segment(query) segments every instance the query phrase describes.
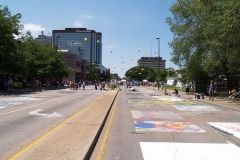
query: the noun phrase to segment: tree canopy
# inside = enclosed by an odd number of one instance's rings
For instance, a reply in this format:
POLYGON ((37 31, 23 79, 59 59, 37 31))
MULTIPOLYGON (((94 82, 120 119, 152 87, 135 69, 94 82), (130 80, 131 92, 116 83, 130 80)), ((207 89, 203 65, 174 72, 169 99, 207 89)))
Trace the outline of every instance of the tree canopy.
MULTIPOLYGON (((136 66, 131 68, 125 73, 126 78, 130 80, 134 80, 141 81, 145 79, 151 81, 156 81, 157 79, 157 70, 151 69, 153 68, 143 67, 136 66)), ((159 80, 165 80, 166 76, 166 71, 164 71, 160 70, 159 75, 159 80)))
POLYGON ((20 23, 21 14, 17 14, 12 16, 8 8, 0 6, 0 74, 6 74, 20 77, 28 79, 33 79, 33 78, 41 80, 45 80, 52 79, 58 80, 67 74, 69 70, 67 66, 65 65, 63 57, 63 53, 57 52, 56 48, 53 48, 50 46, 43 45, 35 41, 29 33, 25 35, 20 35, 20 33, 22 26, 20 23))
POLYGON ((171 6, 172 17, 167 17, 167 23, 169 24, 170 28, 174 35, 174 38, 170 44, 173 49, 172 56, 172 62, 186 69, 189 79, 196 77, 214 77, 223 74, 229 76, 240 74, 240 59, 238 58, 240 54, 240 44, 239 46, 240 38, 240 1, 230 0, 224 0, 220 1, 214 0, 178 0, 171 6))
POLYGON ((18 57, 19 59, 20 57, 17 53, 18 41, 14 37, 19 35, 19 31, 21 28, 20 22, 21 14, 18 14, 12 15, 7 7, 2 7, 0 4, 0 61, 1 59, 0 68, 0 73, 14 73, 17 71, 14 69, 18 68, 14 62, 18 61, 18 57))

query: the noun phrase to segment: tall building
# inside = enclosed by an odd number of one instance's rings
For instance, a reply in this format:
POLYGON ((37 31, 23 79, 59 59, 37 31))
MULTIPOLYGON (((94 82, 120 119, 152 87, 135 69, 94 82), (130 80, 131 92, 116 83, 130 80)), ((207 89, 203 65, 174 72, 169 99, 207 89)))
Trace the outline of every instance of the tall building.
POLYGON ((159 68, 158 67, 158 64, 160 69, 165 69, 165 64, 166 60, 163 60, 162 57, 141 57, 138 61, 138 66, 141 67, 147 67, 155 69, 159 68))
POLYGON ((86 75, 89 74, 90 68, 90 64, 96 64, 101 65, 102 63, 102 34, 93 30, 89 30, 85 28, 65 28, 65 30, 53 30, 52 32, 53 46, 56 46, 58 50, 68 50, 69 53, 73 54, 82 59, 82 65, 81 63, 82 69, 82 73, 81 78, 86 78, 86 75))

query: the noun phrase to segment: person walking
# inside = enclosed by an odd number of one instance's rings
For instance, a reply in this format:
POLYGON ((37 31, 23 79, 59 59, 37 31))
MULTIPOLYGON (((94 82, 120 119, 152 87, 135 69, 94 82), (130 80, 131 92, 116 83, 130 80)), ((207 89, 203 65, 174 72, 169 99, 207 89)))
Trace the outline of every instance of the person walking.
POLYGON ((83 90, 85 90, 85 81, 82 82, 83 90))
POLYGON ((214 96, 216 89, 216 87, 213 80, 210 81, 209 90, 209 100, 214 100, 214 96))
POLYGON ((96 79, 94 85, 95 86, 95 90, 97 90, 97 84, 98 86, 96 79))
POLYGON ((189 94, 191 86, 190 82, 189 84, 188 82, 186 85, 186 94, 189 94))

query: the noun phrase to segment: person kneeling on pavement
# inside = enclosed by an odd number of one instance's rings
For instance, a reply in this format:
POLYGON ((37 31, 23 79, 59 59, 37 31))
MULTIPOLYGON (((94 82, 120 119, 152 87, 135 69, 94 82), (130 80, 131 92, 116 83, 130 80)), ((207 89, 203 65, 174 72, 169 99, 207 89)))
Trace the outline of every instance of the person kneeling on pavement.
POLYGON ((229 98, 240 98, 240 87, 237 91, 234 87, 230 92, 229 90, 229 96, 230 94, 229 98))

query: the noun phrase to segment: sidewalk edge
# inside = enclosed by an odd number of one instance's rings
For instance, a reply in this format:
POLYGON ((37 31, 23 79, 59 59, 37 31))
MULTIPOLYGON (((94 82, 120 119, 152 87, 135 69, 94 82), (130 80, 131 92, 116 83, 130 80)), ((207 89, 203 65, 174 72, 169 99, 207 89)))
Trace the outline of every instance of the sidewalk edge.
POLYGON ((99 139, 105 125, 110 112, 117 96, 119 91, 119 89, 118 89, 112 101, 111 105, 110 105, 108 110, 104 118, 102 123, 97 132, 97 133, 94 138, 87 152, 84 157, 84 160, 89 160, 91 157, 95 147, 99 139))

